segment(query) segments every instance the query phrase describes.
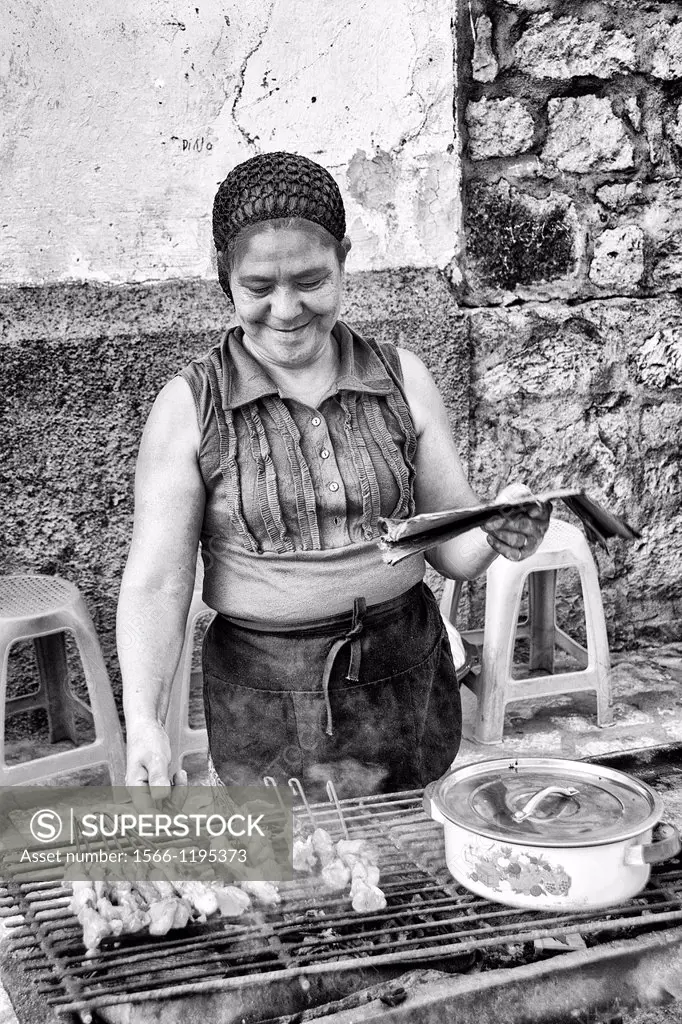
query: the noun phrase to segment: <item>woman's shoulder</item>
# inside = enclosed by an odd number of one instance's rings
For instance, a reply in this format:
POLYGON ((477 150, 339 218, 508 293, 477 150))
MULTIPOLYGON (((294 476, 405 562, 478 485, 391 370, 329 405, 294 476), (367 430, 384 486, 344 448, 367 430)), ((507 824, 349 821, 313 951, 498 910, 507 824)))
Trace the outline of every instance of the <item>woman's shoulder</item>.
POLYGON ((193 393, 198 388, 205 387, 211 367, 220 371, 225 362, 229 349, 228 343, 229 337, 229 332, 207 351, 196 356, 178 371, 177 377, 172 379, 182 378, 188 383, 193 393))
POLYGON ((433 410, 442 404, 442 399, 434 380, 430 372, 420 357, 410 350, 399 348, 397 350, 402 369, 404 393, 415 427, 418 437, 422 434, 426 424, 433 414, 433 410))
POLYGON ((203 432, 210 419, 215 395, 222 392, 226 375, 230 375, 230 330, 222 338, 205 353, 197 356, 179 370, 173 381, 183 381, 188 388, 194 403, 197 419, 203 432))
POLYGON ((158 441, 171 441, 175 444, 190 444, 195 448, 198 440, 198 426, 192 392, 186 380, 178 375, 167 382, 158 394, 152 406, 145 428, 145 433, 158 441))
POLYGON ((403 379, 406 384, 413 383, 418 386, 422 386, 429 382, 433 383, 431 375, 425 364, 417 354, 410 350, 400 347, 395 347, 395 351, 399 360, 402 372, 403 379))

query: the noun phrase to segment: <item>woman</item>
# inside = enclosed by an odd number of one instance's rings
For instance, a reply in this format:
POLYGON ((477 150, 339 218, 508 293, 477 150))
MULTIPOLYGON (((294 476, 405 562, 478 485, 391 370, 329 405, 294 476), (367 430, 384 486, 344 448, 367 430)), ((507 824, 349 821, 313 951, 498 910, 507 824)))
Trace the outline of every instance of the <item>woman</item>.
MULTIPOLYGON (((236 325, 205 358, 195 361, 162 389, 144 430, 137 470, 134 533, 119 604, 119 624, 138 623, 136 644, 121 645, 130 784, 168 785, 169 746, 163 723, 195 577, 195 555, 200 540, 205 568, 204 599, 218 613, 203 642, 204 696, 211 757, 216 775, 227 784, 258 783, 266 773, 284 779, 297 774, 314 797, 329 777, 343 796, 422 786, 448 768, 459 746, 461 715, 456 673, 435 600, 423 583, 424 559, 417 555, 389 567, 382 562, 376 542, 378 516, 403 516, 477 503, 457 456, 444 404, 428 371, 414 353, 361 338, 339 319, 348 242, 342 198, 332 175, 315 163, 290 153, 260 154, 233 169, 220 187, 214 203, 213 224, 220 283, 234 304, 236 325)), ((469 580, 483 573, 498 554, 516 560, 534 552, 547 528, 548 508, 491 522, 430 552, 429 562, 446 575, 469 580)))

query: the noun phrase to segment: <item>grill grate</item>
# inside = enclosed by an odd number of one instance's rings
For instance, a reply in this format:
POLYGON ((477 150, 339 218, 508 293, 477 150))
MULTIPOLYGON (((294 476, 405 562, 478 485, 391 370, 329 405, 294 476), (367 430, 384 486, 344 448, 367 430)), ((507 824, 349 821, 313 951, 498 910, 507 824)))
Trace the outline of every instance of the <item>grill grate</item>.
MULTIPOLYGON (((380 852, 381 884, 389 903, 384 911, 366 915, 353 913, 346 895, 332 896, 307 875, 281 885, 282 905, 253 912, 234 923, 224 921, 195 925, 161 938, 134 935, 105 941, 95 957, 85 958, 80 925, 68 910, 70 891, 59 882, 11 884, 0 891, 4 913, 19 914, 12 922, 13 944, 45 996, 58 1012, 87 1011, 96 1007, 201 992, 232 989, 273 979, 405 963, 411 965, 449 961, 456 970, 458 959, 478 957, 481 969, 490 969, 521 955, 523 963, 533 956, 533 941, 579 933, 588 946, 682 922, 682 864, 674 861, 653 874, 648 888, 636 898, 609 910, 555 913, 513 910, 488 902, 456 885, 444 862, 442 827, 423 815, 420 790, 411 793, 340 801, 349 836, 369 838, 380 852)), ((334 807, 314 805, 314 821, 340 839, 342 824, 334 807)))

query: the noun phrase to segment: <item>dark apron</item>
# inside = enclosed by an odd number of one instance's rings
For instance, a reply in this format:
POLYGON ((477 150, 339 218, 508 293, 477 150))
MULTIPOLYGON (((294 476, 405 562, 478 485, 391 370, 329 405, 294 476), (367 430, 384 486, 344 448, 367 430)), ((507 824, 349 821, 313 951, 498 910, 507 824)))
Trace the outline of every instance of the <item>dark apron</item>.
POLYGON ((427 586, 421 583, 396 599, 366 608, 362 599, 355 600, 353 614, 332 617, 304 626, 279 631, 254 629, 217 615, 205 636, 203 651, 204 699, 211 757, 219 778, 228 785, 260 784, 266 774, 283 784, 292 776, 298 777, 310 799, 326 799, 325 783, 330 778, 342 798, 420 787, 442 775, 457 754, 461 733, 461 710, 459 688, 448 640, 435 598, 427 586))

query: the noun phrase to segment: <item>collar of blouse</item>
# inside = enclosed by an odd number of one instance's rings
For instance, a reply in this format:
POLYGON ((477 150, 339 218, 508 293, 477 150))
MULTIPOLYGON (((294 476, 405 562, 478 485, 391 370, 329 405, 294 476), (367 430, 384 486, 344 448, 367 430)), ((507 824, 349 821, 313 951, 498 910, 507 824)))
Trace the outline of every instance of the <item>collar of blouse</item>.
MULTIPOLYGON (((340 372, 336 380, 336 390, 348 390, 378 395, 389 395, 394 385, 381 361, 368 344, 339 320, 332 333, 339 346, 340 358, 340 372)), ((241 343, 242 328, 234 328, 228 333, 225 343, 230 363, 230 373, 224 375, 225 384, 222 399, 223 408, 233 410, 265 396, 279 394, 278 387, 263 366, 244 349, 241 343)))

